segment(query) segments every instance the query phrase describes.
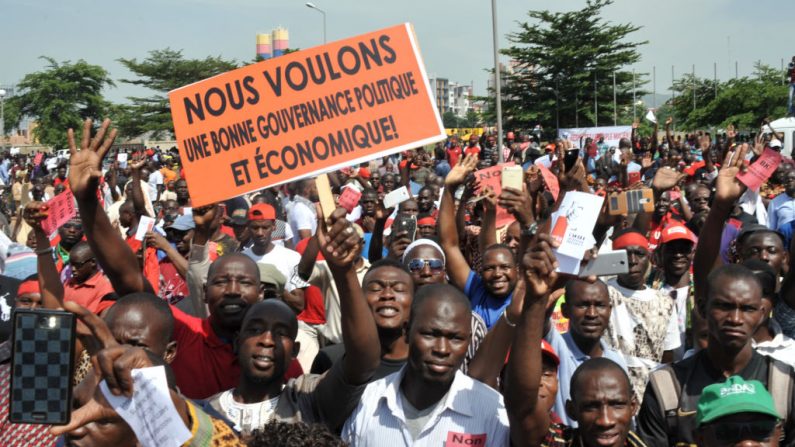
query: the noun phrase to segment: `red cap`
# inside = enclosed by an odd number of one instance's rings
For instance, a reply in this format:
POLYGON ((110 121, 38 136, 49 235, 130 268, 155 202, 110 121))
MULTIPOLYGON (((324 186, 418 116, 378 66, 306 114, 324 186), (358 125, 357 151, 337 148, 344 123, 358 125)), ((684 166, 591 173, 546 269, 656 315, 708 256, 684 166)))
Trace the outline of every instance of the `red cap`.
POLYGON ((371 176, 369 169, 365 168, 360 168, 359 171, 359 176, 364 179, 367 180, 369 180, 371 176))
POLYGON ((546 355, 552 360, 553 360, 556 365, 559 365, 560 361, 558 356, 553 348, 546 340, 542 339, 541 342, 542 351, 542 355, 546 355))
POLYGON ((689 229, 685 226, 680 224, 672 224, 665 227, 662 232, 661 239, 661 243, 664 244, 674 240, 682 239, 687 240, 693 243, 697 243, 697 236, 689 229))
POLYGON ((263 203, 252 205, 248 212, 248 221, 261 220, 276 220, 275 209, 271 205, 263 203))
POLYGON ((419 219, 418 218, 417 225, 428 226, 435 226, 436 224, 436 220, 435 218, 431 216, 427 216, 419 219))

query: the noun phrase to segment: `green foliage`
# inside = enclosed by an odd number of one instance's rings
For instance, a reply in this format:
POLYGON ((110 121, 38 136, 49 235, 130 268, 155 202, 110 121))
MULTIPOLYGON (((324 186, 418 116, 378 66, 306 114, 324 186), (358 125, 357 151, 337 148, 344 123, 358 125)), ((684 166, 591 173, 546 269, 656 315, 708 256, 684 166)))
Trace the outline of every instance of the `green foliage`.
POLYGON ((139 135, 145 132, 153 132, 153 137, 158 138, 169 132, 173 133, 173 126, 167 94, 171 90, 211 77, 238 67, 237 62, 224 60, 219 57, 208 57, 204 59, 185 59, 180 51, 167 49, 151 51, 146 59, 139 61, 135 59, 119 59, 119 62, 136 75, 138 79, 122 79, 121 82, 145 87, 155 92, 150 97, 128 97, 130 104, 117 107, 115 111, 121 135, 130 137, 139 135))
POLYGON ((787 86, 782 84, 780 71, 762 64, 756 64, 754 73, 750 76, 717 83, 717 97, 715 93, 716 83, 712 80, 695 78, 689 73, 673 84, 677 96, 668 101, 667 105, 672 109, 673 115, 683 128, 690 130, 715 126, 723 128, 733 123, 738 129, 758 129, 763 118, 775 119, 786 115, 787 86), (696 108, 693 108, 693 94, 695 84, 696 108))
POLYGON ((451 111, 445 111, 442 117, 443 124, 445 128, 459 128, 459 118, 456 114, 451 111))
MULTIPOLYGON (((611 4, 613 0, 588 0, 584 9, 560 13, 532 10, 527 13, 533 22, 519 23, 520 31, 508 35, 512 45, 501 52, 516 61, 514 73, 507 76, 503 91, 503 119, 505 128, 531 128, 539 122, 546 128, 556 128, 556 106, 559 111, 560 127, 574 127, 577 120, 581 127, 593 125, 595 121, 593 103, 596 94, 599 111, 598 122, 602 125, 613 122, 613 72, 616 76, 617 103, 620 113, 629 105, 631 117, 632 89, 632 72, 621 69, 640 60, 637 48, 647 42, 631 42, 626 39, 641 27, 630 24, 614 24, 601 18, 601 10, 611 4), (593 79, 598 80, 595 92, 593 79)), ((485 118, 489 121, 494 118, 492 113, 485 118)), ((646 93, 638 90, 638 96, 646 93)), ((493 97, 490 102, 493 110, 493 97)))
POLYGON ((60 148, 67 147, 66 130, 72 127, 77 133, 82 127, 82 123, 87 117, 99 122, 109 112, 109 104, 102 96, 103 88, 115 85, 106 70, 99 66, 90 64, 81 59, 74 63, 67 61, 60 63, 49 57, 40 57, 48 63, 44 70, 27 74, 17 85, 18 90, 16 95, 6 100, 5 109, 5 128, 6 132, 19 125, 26 118, 34 120, 39 124, 34 131, 34 137, 42 144, 60 148))

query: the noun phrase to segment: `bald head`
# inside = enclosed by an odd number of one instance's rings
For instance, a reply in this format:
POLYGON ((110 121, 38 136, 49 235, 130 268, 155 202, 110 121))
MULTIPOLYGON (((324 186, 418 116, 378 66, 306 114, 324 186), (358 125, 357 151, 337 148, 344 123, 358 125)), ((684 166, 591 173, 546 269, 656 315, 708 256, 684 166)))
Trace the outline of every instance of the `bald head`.
POLYGON ((580 391, 582 386, 587 383, 590 377, 612 375, 618 378, 626 385, 626 389, 629 395, 632 395, 632 387, 628 375, 618 364, 611 360, 604 357, 597 357, 585 361, 577 368, 571 378, 570 387, 572 401, 577 402, 577 396, 582 394, 580 391))
POLYGON ((208 270, 207 281, 210 282, 212 278, 228 264, 233 261, 239 261, 246 264, 246 271, 250 272, 258 278, 259 278, 259 269, 255 261, 249 257, 241 253, 230 253, 222 256, 215 260, 210 266, 208 270))
POLYGON ((471 313, 471 304, 469 299, 457 288, 448 284, 430 284, 419 288, 412 301, 409 323, 410 327, 418 314, 420 309, 427 303, 432 306, 437 307, 444 303, 450 304, 455 307, 460 307, 468 313, 471 313))

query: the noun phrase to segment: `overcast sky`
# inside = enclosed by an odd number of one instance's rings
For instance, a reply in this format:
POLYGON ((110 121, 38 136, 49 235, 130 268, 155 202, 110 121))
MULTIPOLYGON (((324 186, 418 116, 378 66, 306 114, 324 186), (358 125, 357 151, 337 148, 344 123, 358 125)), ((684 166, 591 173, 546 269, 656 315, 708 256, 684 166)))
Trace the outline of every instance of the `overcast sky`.
MULTIPOLYGON (((181 49, 187 57, 203 58, 211 54, 241 61, 253 60, 255 51, 255 35, 281 25, 289 30, 291 48, 308 48, 322 43, 322 14, 306 7, 304 0, 135 0, 131 1, 59 0, 0 0, 0 14, 3 26, 0 62, 0 85, 15 84, 27 73, 41 69, 45 65, 38 57, 44 54, 60 61, 82 59, 105 67, 116 80, 131 75, 115 60, 120 57, 143 59, 149 50, 166 48, 181 49)), ((634 40, 649 40, 641 49, 642 59, 635 69, 651 74, 653 65, 657 66, 657 92, 662 93, 670 86, 672 64, 678 75, 696 65, 696 75, 712 77, 714 61, 718 63, 718 78, 725 79, 734 75, 734 60, 738 61, 740 76, 750 73, 754 61, 760 60, 776 67, 795 55, 795 39, 792 35, 795 0, 766 0, 755 2, 743 0, 617 0, 603 12, 605 18, 614 23, 630 22, 643 27, 633 35, 634 40)), ((314 0, 317 6, 326 10, 328 41, 337 40, 407 21, 414 24, 429 74, 464 83, 474 82, 476 94, 486 91, 487 73, 483 70, 492 66, 492 28, 490 0, 314 0)), ((507 45, 506 34, 517 29, 516 21, 525 21, 528 9, 574 10, 583 7, 585 0, 498 0, 498 21, 501 47, 507 45)), ((125 96, 146 93, 134 87, 120 83, 106 94, 112 101, 122 101, 125 96)))

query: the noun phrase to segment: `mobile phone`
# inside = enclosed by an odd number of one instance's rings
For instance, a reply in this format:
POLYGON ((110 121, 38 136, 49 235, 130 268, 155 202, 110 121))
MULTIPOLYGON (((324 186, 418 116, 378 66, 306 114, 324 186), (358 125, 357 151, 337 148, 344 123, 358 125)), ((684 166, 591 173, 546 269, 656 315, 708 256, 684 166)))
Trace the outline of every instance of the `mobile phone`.
POLYGON ((501 177, 501 184, 502 188, 510 188, 522 191, 522 187, 524 172, 521 166, 506 166, 502 168, 501 177))
POLYGON ((578 275, 579 277, 596 276, 603 276, 623 274, 628 272, 628 262, 626 250, 618 250, 598 254, 597 258, 590 260, 586 265, 582 267, 578 275))
POLYGON ((413 241, 415 237, 417 225, 416 217, 411 215, 405 214, 398 214, 393 225, 392 232, 393 235, 397 235, 404 232, 407 233, 408 237, 413 241))
POLYGON ((9 421, 17 423, 62 425, 67 423, 70 419, 74 362, 76 320, 74 314, 64 311, 48 310, 14 309, 12 316, 13 323, 12 340, 11 386, 9 421))
POLYGON ((564 165, 567 172, 574 166, 579 155, 579 149, 573 149, 571 150, 567 150, 564 157, 564 165))
POLYGON ((611 215, 624 215, 641 212, 650 213, 654 211, 654 203, 653 192, 649 187, 616 193, 611 193, 608 197, 608 213, 611 215))

